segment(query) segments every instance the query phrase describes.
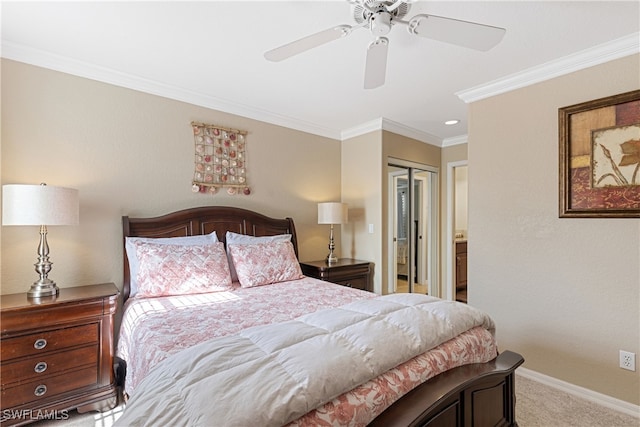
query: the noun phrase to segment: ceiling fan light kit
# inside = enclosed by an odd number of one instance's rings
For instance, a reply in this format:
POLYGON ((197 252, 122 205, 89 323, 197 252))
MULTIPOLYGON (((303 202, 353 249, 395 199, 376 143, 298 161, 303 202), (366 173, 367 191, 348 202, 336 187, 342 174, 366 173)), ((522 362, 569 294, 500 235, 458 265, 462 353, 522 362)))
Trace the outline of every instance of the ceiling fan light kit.
POLYGON ((499 43, 506 32, 504 28, 432 15, 422 14, 414 16, 408 21, 401 20, 409 13, 410 5, 407 0, 347 0, 353 5, 352 12, 356 25, 340 25, 305 37, 268 51, 264 55, 267 60, 277 62, 338 39, 348 36, 355 29, 367 27, 375 39, 368 46, 365 66, 364 89, 372 89, 382 86, 385 81, 389 39, 385 37, 395 24, 405 25, 410 34, 481 51, 487 51, 499 43))

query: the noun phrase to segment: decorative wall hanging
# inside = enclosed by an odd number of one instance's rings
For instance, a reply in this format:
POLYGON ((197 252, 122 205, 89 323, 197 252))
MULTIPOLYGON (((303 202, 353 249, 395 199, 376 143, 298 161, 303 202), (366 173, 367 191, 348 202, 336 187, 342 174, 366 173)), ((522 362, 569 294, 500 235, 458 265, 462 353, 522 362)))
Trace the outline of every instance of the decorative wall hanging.
POLYGON ((220 188, 227 188, 227 192, 231 195, 241 193, 248 196, 250 192, 246 177, 246 131, 222 128, 218 126, 192 122, 195 146, 195 168, 192 188, 193 192, 207 193, 214 194, 220 188))
POLYGON ((640 218, 640 89, 559 109, 560 165, 560 217, 613 217, 640 218))

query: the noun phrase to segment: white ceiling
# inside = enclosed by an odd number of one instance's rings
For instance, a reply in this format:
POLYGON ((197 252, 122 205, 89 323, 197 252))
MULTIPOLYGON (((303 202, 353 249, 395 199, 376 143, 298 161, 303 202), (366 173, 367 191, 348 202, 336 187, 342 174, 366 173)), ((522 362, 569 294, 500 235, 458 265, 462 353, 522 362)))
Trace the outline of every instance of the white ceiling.
POLYGON ((353 24, 350 4, 344 1, 103 2, 2 2, 2 57, 24 62, 338 139, 382 128, 440 146, 467 140, 467 102, 489 96, 592 65, 639 52, 640 1, 454 1, 414 1, 406 18, 423 13, 482 23, 508 29, 502 42, 486 53, 413 36, 402 26, 396 25, 388 36, 390 43, 385 86, 371 90, 362 89, 366 49, 373 37, 366 28, 355 31, 349 36, 278 63, 266 61, 262 53, 280 45, 339 24, 353 24), (444 120, 461 119, 457 126, 444 126, 444 120))

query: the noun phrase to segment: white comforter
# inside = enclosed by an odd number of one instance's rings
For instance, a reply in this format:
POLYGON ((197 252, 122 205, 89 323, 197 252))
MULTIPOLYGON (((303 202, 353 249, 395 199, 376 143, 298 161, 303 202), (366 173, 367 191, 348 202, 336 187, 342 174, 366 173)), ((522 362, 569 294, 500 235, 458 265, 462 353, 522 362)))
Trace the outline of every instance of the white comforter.
POLYGON ((279 426, 294 420, 331 399, 440 344, 473 327, 482 326, 493 332, 494 324, 488 316, 470 306, 417 294, 395 294, 351 303, 341 307, 323 310, 291 321, 246 329, 236 335, 213 339, 187 349, 164 360, 141 382, 116 425, 125 426, 154 425, 215 426, 279 426))

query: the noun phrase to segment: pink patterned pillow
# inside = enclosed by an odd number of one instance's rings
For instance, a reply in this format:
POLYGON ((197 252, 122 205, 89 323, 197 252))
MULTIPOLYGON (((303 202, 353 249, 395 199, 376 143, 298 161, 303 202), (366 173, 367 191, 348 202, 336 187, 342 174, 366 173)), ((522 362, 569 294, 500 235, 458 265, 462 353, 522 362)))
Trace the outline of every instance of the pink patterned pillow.
POLYGON ((206 245, 170 245, 147 242, 135 242, 136 251, 140 264, 137 276, 138 286, 138 295, 144 297, 191 294, 230 290, 232 285, 228 263, 223 243, 220 242, 206 245))
POLYGON ((303 275, 291 241, 277 241, 261 243, 236 245, 232 244, 228 246, 241 286, 246 288, 292 280, 301 279, 303 275))

